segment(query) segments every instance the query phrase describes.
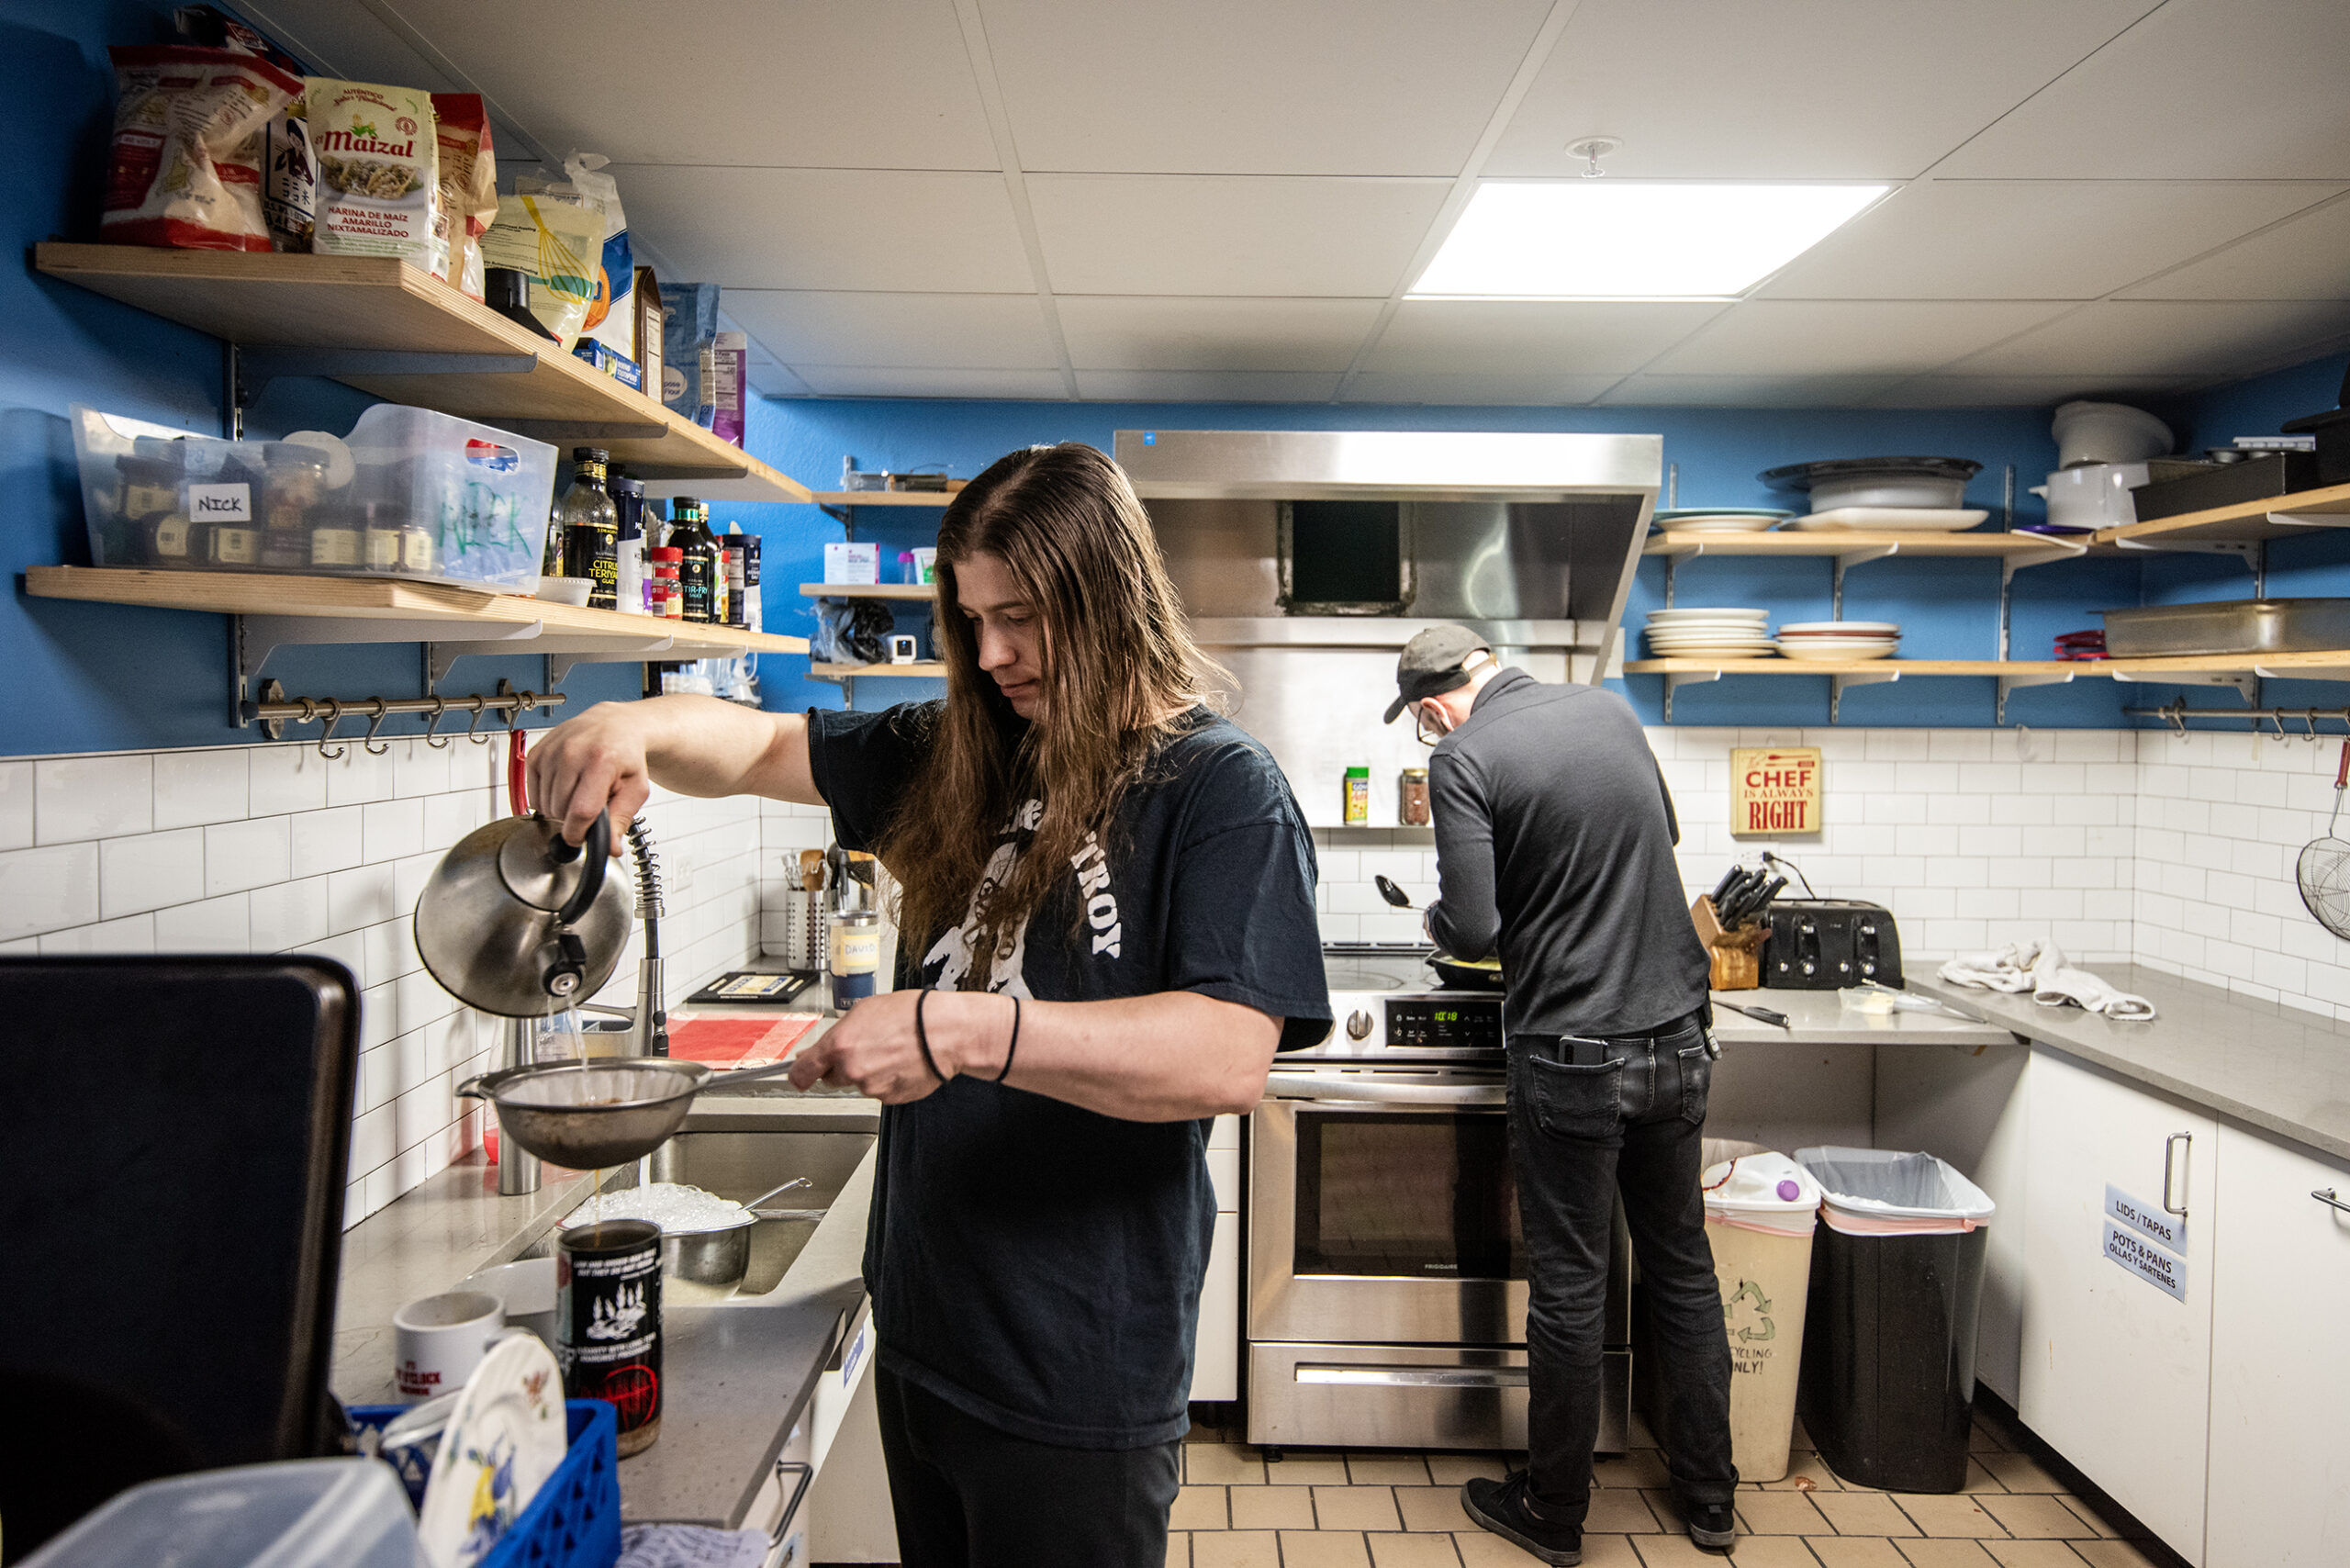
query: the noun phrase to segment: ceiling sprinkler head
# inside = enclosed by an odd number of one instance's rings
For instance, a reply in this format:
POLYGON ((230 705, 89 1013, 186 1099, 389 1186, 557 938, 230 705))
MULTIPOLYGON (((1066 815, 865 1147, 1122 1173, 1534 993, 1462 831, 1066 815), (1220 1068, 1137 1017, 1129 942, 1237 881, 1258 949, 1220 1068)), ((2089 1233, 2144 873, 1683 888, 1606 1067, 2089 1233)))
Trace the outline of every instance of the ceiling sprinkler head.
POLYGON ((1620 139, 1600 136, 1581 139, 1568 144, 1565 150, 1569 156, 1584 159, 1587 166, 1583 172, 1583 178, 1597 178, 1605 174, 1599 160, 1622 147, 1620 139))

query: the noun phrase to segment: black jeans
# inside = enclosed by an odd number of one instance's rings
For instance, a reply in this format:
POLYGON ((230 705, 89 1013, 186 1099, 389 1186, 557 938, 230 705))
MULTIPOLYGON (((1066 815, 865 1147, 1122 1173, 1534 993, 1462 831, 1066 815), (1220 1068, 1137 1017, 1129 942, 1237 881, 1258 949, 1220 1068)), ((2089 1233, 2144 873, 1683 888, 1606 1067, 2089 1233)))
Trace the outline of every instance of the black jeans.
POLYGON ((1711 1066, 1703 1025, 1695 1016, 1650 1036, 1580 1041, 1571 1036, 1513 1036, 1508 1042, 1508 1093, 1512 1154, 1528 1256, 1530 1495, 1543 1518, 1580 1526, 1587 1512, 1601 1388, 1602 1324, 1615 1196, 1619 1189, 1645 1293, 1665 1403, 1665 1452, 1675 1495, 1691 1506, 1729 1502, 1736 1486, 1729 1420, 1730 1360, 1699 1187, 1701 1137, 1711 1066))
POLYGON ((1179 1440, 1124 1451, 1063 1448, 1014 1437, 971 1417, 916 1384, 876 1366, 878 1419, 902 1568, 1161 1568, 1167 1557, 1169 1511, 1179 1487, 1179 1440))

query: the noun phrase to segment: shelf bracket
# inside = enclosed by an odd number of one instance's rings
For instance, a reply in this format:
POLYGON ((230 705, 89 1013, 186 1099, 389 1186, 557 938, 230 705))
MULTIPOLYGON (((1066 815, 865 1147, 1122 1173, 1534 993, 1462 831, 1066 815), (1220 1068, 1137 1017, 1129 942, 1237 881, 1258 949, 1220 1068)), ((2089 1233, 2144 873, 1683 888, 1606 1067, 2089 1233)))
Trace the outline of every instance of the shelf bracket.
POLYGON ((2350 527, 2350 514, 2333 513, 2305 513, 2273 511, 2265 514, 2266 521, 2274 525, 2305 528, 2334 528, 2350 527))
POLYGON ((1704 671, 1667 673, 1664 678, 1665 685, 1663 712, 1663 720, 1668 724, 1673 722, 1674 695, 1683 685, 1718 682, 1722 677, 1723 672, 1718 668, 1704 671))
POLYGON ((2255 666, 2252 672, 2256 678, 2303 680, 2350 681, 2350 666, 2305 666, 2300 667, 2276 667, 2255 666))
POLYGON ((2182 539, 2159 536, 2149 538, 2121 536, 2113 541, 2121 549, 2151 553, 2199 553, 2248 555, 2255 547, 2252 542, 2241 540, 2209 539, 2182 539))
POLYGON ((241 409, 252 406, 270 382, 279 377, 310 375, 339 379, 355 375, 376 376, 389 375, 526 374, 537 366, 536 355, 525 353, 470 353, 417 351, 236 345, 231 358, 231 395, 234 405, 241 409))
MULTIPOLYGON (((1676 553, 1665 556, 1663 606, 1667 610, 1674 608, 1677 581, 1677 570, 1683 556, 1676 553)), ((1693 554, 1703 553, 1701 548, 1693 554)))
MULTIPOLYGON (((407 620, 350 616, 297 616, 236 614, 229 616, 229 627, 233 723, 246 728, 245 706, 250 698, 250 686, 280 647, 414 642, 427 644, 427 682, 436 681, 446 674, 446 662, 436 665, 431 658, 433 638, 446 634, 452 623, 445 620, 407 620)), ((532 621, 487 633, 491 640, 516 641, 537 637, 543 624, 532 621)))
POLYGON ((2008 700, 2010 691, 2023 688, 2070 684, 2080 672, 2070 671, 2060 674, 2039 674, 2003 676, 1998 677, 1995 722, 1998 725, 2006 724, 2008 700))
MULTIPOLYGON (((555 636, 540 638, 532 651, 545 654, 546 677, 550 687, 559 686, 576 665, 597 663, 642 663, 655 660, 676 645, 675 634, 653 636, 615 647, 610 639, 576 639, 555 636)), ((470 651, 491 653, 501 651, 494 645, 470 651)))
POLYGON ((1849 687, 1896 683, 1903 677, 1900 670, 1862 672, 1831 675, 1831 724, 1841 722, 1841 708, 1842 696, 1849 687))
POLYGON ((447 678, 456 659, 472 655, 528 655, 541 651, 544 623, 533 622, 470 636, 463 641, 443 640, 451 629, 449 622, 432 622, 415 638, 423 644, 428 691, 447 678))
POLYGON ((2226 687, 2234 689, 2247 705, 2257 705, 2261 672, 2251 666, 2230 670, 2166 671, 2134 668, 2124 666, 2109 671, 2114 680, 2143 684, 2226 687))

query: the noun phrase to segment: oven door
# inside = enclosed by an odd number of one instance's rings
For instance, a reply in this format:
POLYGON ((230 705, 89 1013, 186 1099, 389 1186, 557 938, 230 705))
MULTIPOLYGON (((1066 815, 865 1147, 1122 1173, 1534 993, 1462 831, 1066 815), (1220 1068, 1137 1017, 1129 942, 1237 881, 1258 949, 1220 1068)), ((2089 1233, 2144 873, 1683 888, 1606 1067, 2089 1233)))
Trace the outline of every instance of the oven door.
POLYGON ((1253 1341, 1449 1345, 1523 1345, 1527 1289, 1501 1080, 1496 1074, 1275 1073, 1252 1124, 1248 1338, 1253 1341))

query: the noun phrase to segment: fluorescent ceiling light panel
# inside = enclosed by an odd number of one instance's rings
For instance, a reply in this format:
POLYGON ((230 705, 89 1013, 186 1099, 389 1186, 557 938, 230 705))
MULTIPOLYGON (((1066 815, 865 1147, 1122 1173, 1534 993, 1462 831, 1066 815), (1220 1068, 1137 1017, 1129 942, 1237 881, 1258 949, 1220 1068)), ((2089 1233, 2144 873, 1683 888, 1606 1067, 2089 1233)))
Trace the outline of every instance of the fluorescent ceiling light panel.
POLYGON ((1482 184, 1438 253, 1410 292, 1411 297, 1535 299, 1641 299, 1718 298, 1738 295, 1806 251, 1882 196, 1886 185, 1647 183, 1581 178, 1561 182, 1492 182, 1482 184))

